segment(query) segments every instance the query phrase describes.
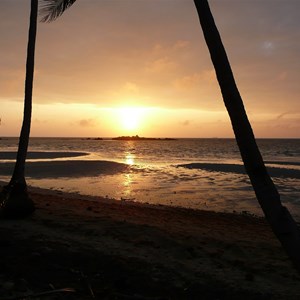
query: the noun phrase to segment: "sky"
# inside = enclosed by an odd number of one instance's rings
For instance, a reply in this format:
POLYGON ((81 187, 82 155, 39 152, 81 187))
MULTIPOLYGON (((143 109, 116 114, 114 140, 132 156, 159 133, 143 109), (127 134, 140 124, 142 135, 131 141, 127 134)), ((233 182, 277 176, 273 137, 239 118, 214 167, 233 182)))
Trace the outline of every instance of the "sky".
MULTIPOLYGON (((75 4, 53 23, 38 23, 31 136, 90 137, 111 137, 123 135, 136 135, 150 137, 234 137, 201 29, 193 0, 77 0, 75 4)), ((300 0, 209 0, 210 5, 230 61, 247 113, 257 138, 300 138, 300 0)), ((30 0, 0 0, 0 136, 18 136, 22 122, 26 53, 30 7, 30 0)))

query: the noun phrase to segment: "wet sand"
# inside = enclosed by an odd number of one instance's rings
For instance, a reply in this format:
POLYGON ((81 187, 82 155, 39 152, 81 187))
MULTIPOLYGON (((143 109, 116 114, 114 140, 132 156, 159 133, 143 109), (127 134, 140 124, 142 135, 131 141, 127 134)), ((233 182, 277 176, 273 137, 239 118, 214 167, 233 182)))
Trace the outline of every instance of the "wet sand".
MULTIPOLYGON (((102 174, 106 175, 110 174, 111 175, 126 172, 132 167, 135 167, 128 164, 113 161, 90 159, 85 159, 90 153, 80 152, 67 152, 63 151, 59 152, 49 152, 29 151, 27 157, 28 161, 26 163, 26 176, 33 178, 81 177, 92 176, 98 176, 102 174), (76 160, 72 160, 72 158, 76 158, 76 160)), ((180 169, 181 168, 210 171, 211 172, 217 172, 241 174, 246 174, 245 169, 242 163, 225 163, 221 162, 213 163, 201 163, 178 164, 174 166, 180 169)), ((267 161, 266 163, 279 166, 267 166, 269 174, 273 177, 282 177, 296 179, 300 179, 300 169, 291 169, 279 167, 282 164, 299 166, 298 162, 280 162, 267 161)), ((8 151, 0 152, 0 168, 0 175, 5 176, 11 175, 14 165, 14 161, 16 157, 16 152, 8 151)), ((133 168, 136 171, 140 168, 133 168)))
POLYGON ((140 204, 97 197, 88 197, 34 188, 30 188, 31 196, 37 207, 36 212, 27 220, 0 220, 0 300, 14 296, 37 293, 62 288, 73 288, 75 292, 63 292, 45 296, 39 298, 46 299, 91 299, 93 293, 96 299, 300 299, 300 277, 294 269, 264 220, 246 215, 217 213, 169 207, 140 204))
MULTIPOLYGON (((36 151, 28 153, 30 158, 26 163, 26 177, 29 185, 67 192, 77 192, 81 194, 93 196, 106 196, 117 199, 129 199, 144 203, 158 204, 221 212, 248 212, 261 217, 262 212, 255 197, 250 181, 245 173, 244 166, 238 161, 231 163, 223 161, 190 163, 186 164, 148 165, 144 162, 121 161, 102 160, 97 154, 81 152, 43 152, 36 151)), ((296 220, 300 222, 299 187, 300 169, 296 162, 284 162, 286 166, 282 167, 281 162, 270 161, 269 170, 280 193, 282 201, 288 208, 296 220), (287 167, 292 163, 292 169, 287 167)), ((15 152, 0 152, 0 180, 9 180, 14 168, 14 161, 8 158, 14 156, 15 152)))

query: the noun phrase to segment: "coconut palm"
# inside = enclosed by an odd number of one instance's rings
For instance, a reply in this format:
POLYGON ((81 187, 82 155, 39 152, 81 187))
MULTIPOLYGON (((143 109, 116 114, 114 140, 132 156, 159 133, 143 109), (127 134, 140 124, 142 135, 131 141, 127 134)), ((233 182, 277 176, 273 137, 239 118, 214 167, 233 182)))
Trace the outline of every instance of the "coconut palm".
POLYGON ((246 171, 250 179, 259 203, 263 211, 275 234, 299 271, 300 271, 300 230, 287 209, 282 205, 279 194, 265 167, 261 154, 259 150, 239 92, 235 82, 232 70, 224 47, 213 17, 207 0, 194 0, 195 5, 197 10, 204 37, 208 47, 214 67, 225 105, 229 114, 233 129, 236 139, 246 171))
MULTIPOLYGON (((31 0, 30 22, 29 27, 26 68, 25 89, 24 108, 23 121, 19 141, 16 163, 14 168, 12 177, 8 185, 3 188, 0 194, 0 216, 6 218, 23 218, 33 213, 35 209, 34 203, 30 198, 27 191, 27 186, 25 178, 25 165, 29 141, 31 123, 32 99, 34 69, 35 47, 37 26, 38 6, 38 0, 31 0)), ((52 8, 52 14, 43 21, 53 20, 56 19, 59 15, 75 1, 53 0, 40 0, 44 5, 42 9, 52 8)))
POLYGON ((31 0, 31 5, 30 20, 28 40, 26 68, 25 89, 24 108, 23 121, 20 136, 16 162, 11 180, 8 185, 4 187, 0 195, 0 213, 2 217, 13 218, 21 218, 30 215, 35 209, 34 204, 28 195, 25 177, 25 164, 29 140, 31 120, 32 102, 33 79, 34 73, 34 66, 35 46, 37 26, 38 0, 31 0))
MULTIPOLYGON (((194 0, 200 22, 216 73, 225 105, 229 114, 236 139, 246 171, 250 179, 258 200, 267 219, 270 224, 272 229, 297 268, 300 272, 300 230, 287 209, 282 205, 279 194, 265 167, 261 154, 259 150, 239 92, 235 82, 231 67, 219 33, 210 10, 209 5, 207 0, 194 0)), ((73 4, 77 0, 47 0, 41 11, 44 16, 42 21, 47 22, 54 20, 73 4)))
POLYGON ((39 12, 41 16, 43 16, 41 20, 43 22, 51 22, 58 18, 61 14, 62 15, 65 10, 71 6, 77 1, 75 0, 43 0, 43 3, 39 12))

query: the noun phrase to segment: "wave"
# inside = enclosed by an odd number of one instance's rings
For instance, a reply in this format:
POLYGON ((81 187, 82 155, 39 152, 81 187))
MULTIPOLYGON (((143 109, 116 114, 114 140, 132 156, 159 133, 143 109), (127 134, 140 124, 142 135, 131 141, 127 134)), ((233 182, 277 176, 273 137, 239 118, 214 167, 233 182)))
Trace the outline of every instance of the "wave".
POLYGON ((266 164, 274 164, 283 165, 296 166, 300 166, 300 162, 286 161, 265 161, 266 164))
MULTIPOLYGON (((181 167, 189 169, 200 169, 213 172, 223 172, 227 173, 246 174, 246 173, 245 169, 243 165, 234 164, 218 163, 191 163, 187 164, 182 164, 175 166, 177 167, 181 167)), ((269 171, 270 176, 275 177, 280 177, 289 178, 300 179, 300 170, 290 169, 271 167, 267 167, 268 173, 269 171)))

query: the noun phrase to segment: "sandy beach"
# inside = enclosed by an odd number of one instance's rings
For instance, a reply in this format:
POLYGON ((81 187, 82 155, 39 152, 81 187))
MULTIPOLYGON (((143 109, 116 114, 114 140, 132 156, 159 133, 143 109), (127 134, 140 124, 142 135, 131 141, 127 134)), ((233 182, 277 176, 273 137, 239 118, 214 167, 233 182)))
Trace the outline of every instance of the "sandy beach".
POLYGON ((31 299, 33 294, 39 299, 138 299, 300 299, 300 278, 263 219, 241 214, 228 214, 142 204, 103 198, 88 197, 34 188, 30 188, 30 194, 37 207, 36 212, 27 220, 1 220, 0 225, 1 238, 0 243, 1 256, 0 265, 0 299, 31 299), (64 291, 57 293, 54 289, 73 288, 73 292, 64 291), (42 291, 47 294, 38 296, 42 291))

